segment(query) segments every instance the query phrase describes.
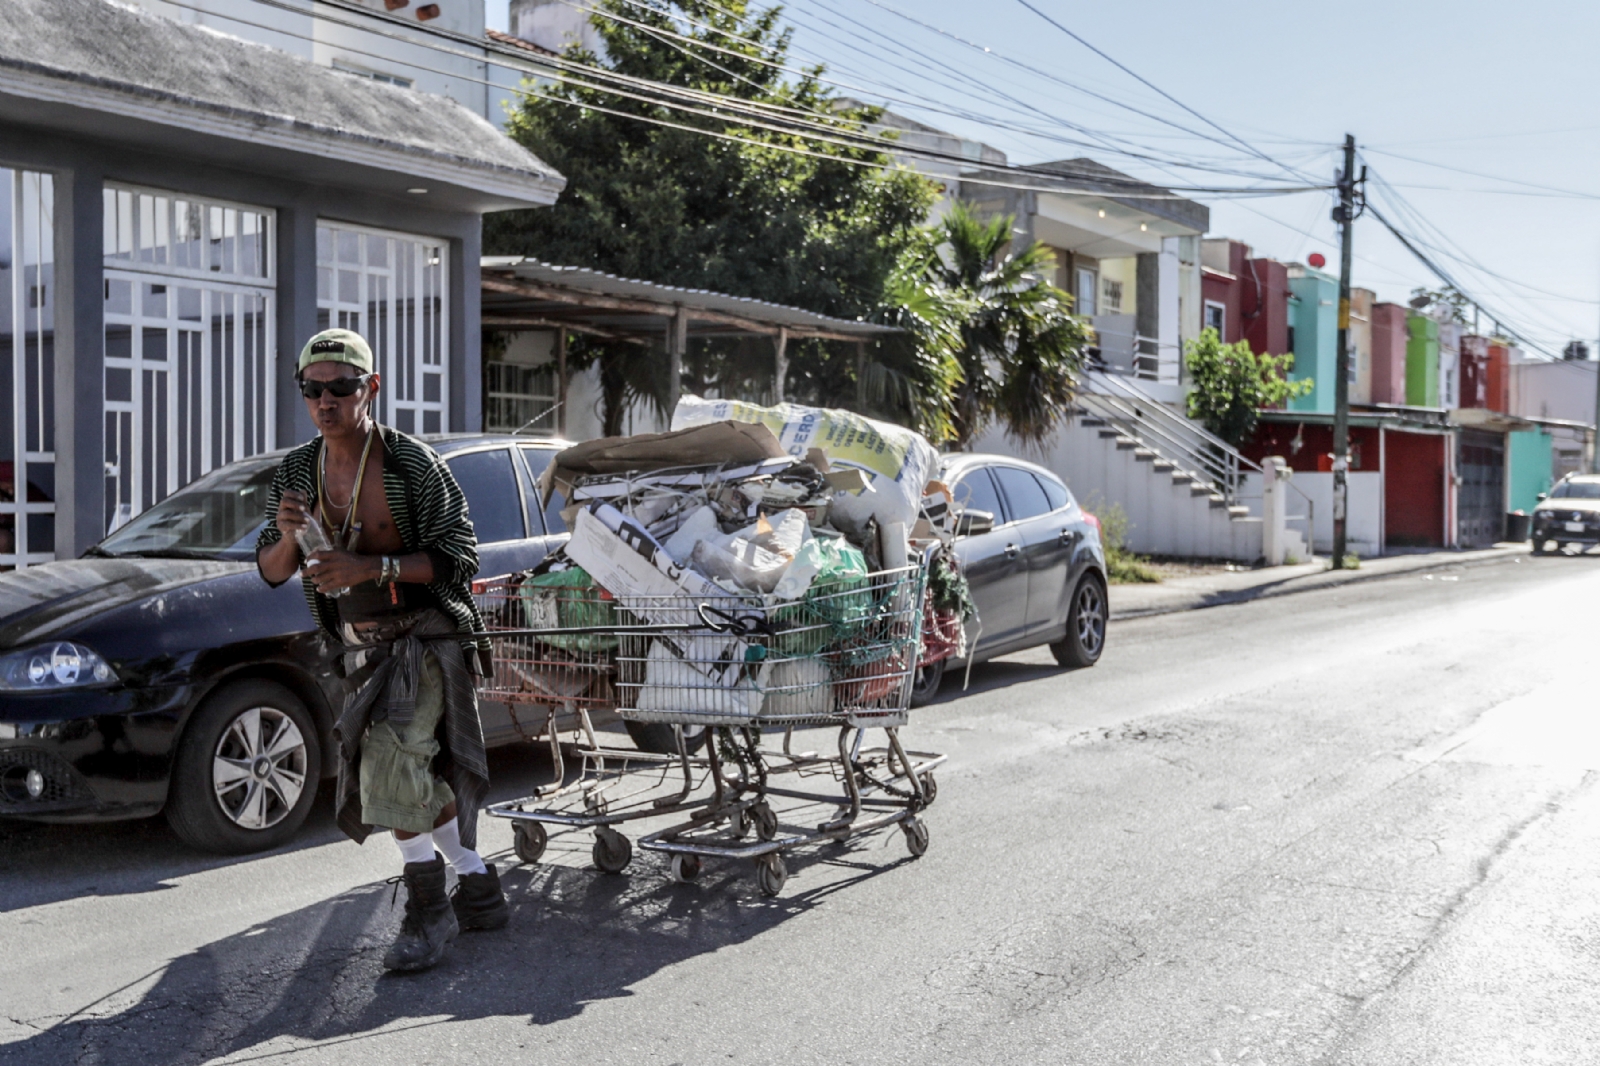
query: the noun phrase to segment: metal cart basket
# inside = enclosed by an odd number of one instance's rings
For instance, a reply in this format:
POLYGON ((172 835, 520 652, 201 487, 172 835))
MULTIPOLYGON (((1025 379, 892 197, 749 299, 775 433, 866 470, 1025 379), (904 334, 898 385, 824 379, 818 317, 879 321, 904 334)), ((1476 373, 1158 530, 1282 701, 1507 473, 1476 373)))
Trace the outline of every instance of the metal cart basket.
POLYGON ((557 779, 534 796, 490 806, 488 814, 514 819, 518 856, 533 862, 543 850, 548 825, 595 829, 594 861, 604 870, 620 870, 632 855, 631 844, 613 826, 635 818, 679 816, 675 823, 640 838, 639 847, 668 854, 675 879, 693 880, 707 857, 754 859, 760 890, 774 896, 787 878, 784 850, 899 824, 914 856, 926 850, 929 834, 919 814, 937 794, 932 771, 944 756, 904 750, 899 738, 922 642, 924 568, 913 566, 820 579, 799 599, 779 601, 755 593, 702 596, 606 596, 596 590, 560 590, 552 610, 548 594, 509 581, 481 598, 494 646, 495 674, 483 690, 494 699, 542 705, 549 716, 557 779), (671 756, 601 746, 589 718, 590 708, 608 704, 626 721, 670 726, 678 751, 671 756), (582 771, 567 783, 554 716, 563 709, 576 715, 572 751, 582 760, 582 771), (794 751, 795 729, 836 727, 838 754, 794 751), (706 736, 704 752, 692 755, 688 738, 706 736), (867 745, 868 731, 882 729, 883 743, 867 745), (772 800, 792 800, 780 816, 772 800))

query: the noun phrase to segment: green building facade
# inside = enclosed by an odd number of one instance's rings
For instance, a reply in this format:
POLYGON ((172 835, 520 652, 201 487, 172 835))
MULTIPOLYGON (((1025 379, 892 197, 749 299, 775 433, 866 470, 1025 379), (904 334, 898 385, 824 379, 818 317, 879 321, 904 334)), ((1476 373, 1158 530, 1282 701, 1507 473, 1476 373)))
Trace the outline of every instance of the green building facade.
POLYGON ((1336 278, 1307 267, 1295 266, 1290 269, 1289 327, 1295 362, 1290 380, 1312 380, 1314 386, 1310 392, 1289 401, 1288 410, 1311 413, 1330 413, 1334 412, 1337 356, 1338 283, 1336 278))
POLYGON ((1412 406, 1439 407, 1439 374, 1440 356, 1439 323, 1434 319, 1425 315, 1413 314, 1408 317, 1408 337, 1406 363, 1406 403, 1412 406))

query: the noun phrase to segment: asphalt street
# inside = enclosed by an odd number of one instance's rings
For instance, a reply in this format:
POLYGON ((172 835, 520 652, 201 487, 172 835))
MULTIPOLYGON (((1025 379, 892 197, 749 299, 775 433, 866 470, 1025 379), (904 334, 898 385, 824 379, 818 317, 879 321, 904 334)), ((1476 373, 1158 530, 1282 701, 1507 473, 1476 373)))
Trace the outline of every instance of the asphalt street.
MULTIPOLYGON (((505 823, 487 824, 484 849, 504 865, 515 912, 508 930, 464 935, 438 970, 415 976, 384 975, 379 960, 401 914, 384 879, 399 871, 397 851, 381 836, 359 847, 339 837, 324 809, 294 848, 225 861, 186 852, 159 822, 77 828, 0 824, 0 1057, 5 1063, 792 1063, 1511 1064, 1596 1062, 1600 1042, 1600 722, 1596 710, 1600 558, 1524 558, 1113 624, 1107 655, 1092 671, 1059 672, 1043 649, 974 669, 967 693, 955 678, 906 731, 908 745, 946 751, 927 855, 911 860, 897 830, 797 855, 781 897, 759 896, 747 864, 713 864, 696 885, 669 883, 661 859, 644 854, 620 877, 591 868, 586 838, 555 837, 543 866, 515 866, 505 823)), ((545 765, 522 750, 494 756, 498 796, 526 791, 545 765)))

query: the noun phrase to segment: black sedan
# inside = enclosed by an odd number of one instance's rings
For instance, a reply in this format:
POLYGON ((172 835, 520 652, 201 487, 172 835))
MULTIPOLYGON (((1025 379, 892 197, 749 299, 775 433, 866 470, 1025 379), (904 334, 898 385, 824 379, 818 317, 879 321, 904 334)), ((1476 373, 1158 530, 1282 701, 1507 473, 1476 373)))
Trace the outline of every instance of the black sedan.
MULTIPOLYGON (((278 452, 222 467, 136 517, 81 558, 0 574, 0 816, 63 821, 146 817, 163 811, 182 838, 204 850, 239 853, 276 846, 298 830, 315 799, 318 781, 335 766, 328 735, 343 693, 326 644, 316 635, 298 580, 271 590, 257 575, 253 550, 278 452)), ((499 575, 533 565, 566 536, 557 515, 544 515, 535 503, 534 482, 561 443, 500 435, 456 435, 424 438, 441 453, 467 496, 479 540, 482 575, 499 575)), ((519 728, 504 705, 483 705, 485 741, 492 746, 520 740, 519 728)))
MULTIPOLYGON (((969 658, 977 662, 1047 643, 1059 664, 1073 668, 1094 666, 1104 650, 1108 617, 1106 567, 1097 518, 1082 509, 1060 478, 1040 466, 1004 456, 964 453, 945 456, 939 477, 951 487, 960 516, 955 552, 976 604, 981 625, 969 658)), ((924 702, 937 690, 945 666, 959 664, 958 659, 920 667, 913 691, 913 702, 924 702)))
POLYGON ((1544 554, 1550 542, 1554 542, 1557 552, 1569 545, 1578 545, 1582 551, 1600 542, 1600 475, 1569 475, 1556 484, 1547 496, 1542 496, 1532 515, 1532 549, 1535 554, 1544 554))

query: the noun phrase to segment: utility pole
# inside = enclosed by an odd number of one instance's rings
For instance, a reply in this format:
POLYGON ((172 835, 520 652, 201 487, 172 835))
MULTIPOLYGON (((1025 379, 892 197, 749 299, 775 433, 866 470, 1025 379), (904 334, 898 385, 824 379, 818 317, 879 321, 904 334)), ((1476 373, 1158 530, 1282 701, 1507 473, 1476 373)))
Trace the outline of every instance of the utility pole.
POLYGON ((1341 226, 1341 252, 1336 359, 1335 408, 1333 435, 1333 534, 1332 569, 1343 569, 1347 548, 1349 437, 1350 311, 1353 223, 1356 218, 1357 187, 1365 176, 1358 180, 1355 174, 1356 141, 1353 135, 1346 134, 1343 167, 1338 176, 1339 205, 1333 211, 1333 219, 1341 226))

